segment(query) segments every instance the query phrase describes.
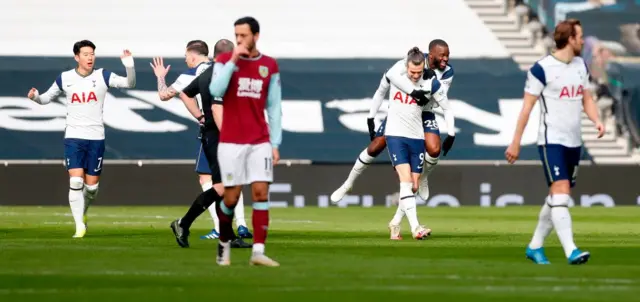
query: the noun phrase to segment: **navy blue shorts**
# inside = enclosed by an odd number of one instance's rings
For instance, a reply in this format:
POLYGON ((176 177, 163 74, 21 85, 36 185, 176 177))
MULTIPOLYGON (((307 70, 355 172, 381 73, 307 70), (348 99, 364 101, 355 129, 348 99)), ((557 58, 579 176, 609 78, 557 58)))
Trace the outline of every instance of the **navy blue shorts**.
POLYGON ((66 161, 66 166, 67 170, 80 168, 84 169, 85 174, 94 176, 98 176, 102 173, 103 160, 105 149, 105 140, 91 140, 72 138, 66 138, 64 141, 64 154, 66 161))
MULTIPOLYGON (((422 114, 424 133, 432 133, 440 135, 439 128, 437 123, 435 114, 432 112, 423 111, 422 114)), ((387 118, 385 118, 380 125, 376 132, 375 137, 383 137, 386 124, 387 118)))
POLYGON ((571 188, 575 185, 576 181, 579 163, 581 156, 581 147, 568 147, 556 144, 549 144, 545 145, 539 145, 538 147, 548 185, 550 185, 554 182, 562 180, 569 180, 571 188))
POLYGON ((423 139, 415 139, 393 136, 385 136, 390 157, 394 167, 401 164, 410 164, 412 173, 422 173, 424 162, 425 144, 423 139))
POLYGON ((209 166, 209 163, 204 152, 203 147, 201 142, 199 145, 199 149, 196 160, 196 164, 195 171, 199 174, 206 174, 210 175, 211 174, 211 170, 209 166))
POLYGON ((206 174, 211 175, 212 181, 215 184, 222 182, 220 169, 218 161, 218 147, 219 139, 217 134, 212 131, 203 132, 200 142, 200 146, 197 158, 195 171, 199 174, 206 174))
POLYGON ((438 125, 436 119, 435 113, 423 111, 422 114, 424 133, 431 133, 435 134, 439 136, 440 134, 438 125))

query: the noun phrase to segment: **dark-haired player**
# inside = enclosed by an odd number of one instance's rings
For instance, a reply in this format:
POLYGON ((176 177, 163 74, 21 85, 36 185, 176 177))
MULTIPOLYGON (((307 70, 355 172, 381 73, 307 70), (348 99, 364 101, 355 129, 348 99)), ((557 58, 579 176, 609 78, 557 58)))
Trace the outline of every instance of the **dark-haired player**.
POLYGON ((66 94, 67 116, 64 143, 64 153, 66 166, 69 174, 69 201, 76 228, 73 238, 83 238, 86 232, 86 214, 90 204, 95 201, 98 192, 99 180, 103 167, 105 144, 105 133, 103 119, 103 107, 106 94, 109 87, 120 88, 135 88, 136 80, 133 58, 129 50, 124 50, 121 59, 126 71, 126 77, 122 77, 105 69, 94 69, 96 46, 91 41, 83 40, 75 43, 73 47, 74 58, 78 63, 76 68, 61 73, 45 93, 40 94, 36 88, 32 88, 28 93, 28 98, 39 104, 44 105, 49 103, 62 93, 66 94))
POLYGON ((583 110, 597 129, 599 138, 605 134, 605 128, 598 116, 598 109, 587 86, 589 81, 589 70, 580 55, 584 43, 581 22, 575 19, 569 19, 558 23, 555 29, 554 38, 557 50, 538 61, 530 68, 525 86, 523 107, 519 116, 512 142, 504 154, 509 163, 514 163, 519 157, 521 139, 531 112, 536 102, 540 99, 541 119, 538 138, 538 147, 546 179, 549 187, 547 196, 538 217, 538 223, 531 240, 526 249, 526 257, 537 264, 549 264, 543 248, 545 239, 554 228, 569 264, 577 265, 586 263, 590 257, 590 253, 579 249, 573 240, 572 219, 568 208, 571 202, 571 188, 575 185, 582 147, 581 126, 581 117, 583 110))
MULTIPOLYGON (((371 142, 367 148, 360 153, 347 179, 331 196, 331 201, 337 204, 351 189, 356 179, 388 145, 383 136, 386 120, 381 124, 377 132, 374 128, 374 119, 388 91, 391 84, 396 85, 403 92, 409 94, 415 98, 418 91, 414 89, 414 84, 406 75, 406 60, 400 60, 383 75, 378 89, 373 97, 373 101, 367 121, 371 142)), ((423 108, 423 124, 426 149, 425 159, 426 165, 420 178, 418 193, 423 200, 427 200, 429 196, 428 177, 436 165, 441 151, 441 144, 440 133, 433 109, 440 106, 436 103, 432 102, 423 108)), ((430 41, 429 52, 426 56, 427 68, 434 72, 442 87, 446 92, 450 88, 454 74, 453 68, 448 64, 450 51, 447 43, 439 39, 430 41)), ((448 136, 444 146, 444 156, 451 149, 454 139, 455 129, 448 127, 448 136)), ((452 110, 445 110, 444 114, 448 125, 453 125, 454 119, 452 110)))
POLYGON ((234 22, 237 47, 231 52, 222 54, 216 59, 213 78, 209 88, 212 96, 222 98, 224 105, 223 117, 218 156, 224 189, 224 202, 216 203, 216 207, 220 220, 220 236, 217 259, 218 265, 230 265, 230 241, 233 237, 232 221, 236 205, 243 186, 251 184, 253 208, 252 222, 254 234, 253 252, 249 262, 254 265, 279 266, 279 264, 265 255, 265 244, 269 222, 269 185, 273 180, 273 167, 279 160, 279 148, 282 139, 281 116, 281 91, 279 67, 275 59, 261 53, 256 46, 260 33, 259 23, 253 17, 243 17, 234 22), (268 115, 269 123, 265 121, 265 107, 268 115))

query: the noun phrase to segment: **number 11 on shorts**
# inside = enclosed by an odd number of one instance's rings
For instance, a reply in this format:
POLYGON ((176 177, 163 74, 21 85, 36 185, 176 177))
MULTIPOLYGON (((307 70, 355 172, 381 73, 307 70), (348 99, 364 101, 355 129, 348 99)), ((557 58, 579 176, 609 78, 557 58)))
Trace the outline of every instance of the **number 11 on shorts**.
POLYGON ((272 164, 272 158, 267 158, 269 157, 265 158, 264 157, 265 163, 265 170, 267 171, 271 170, 272 164))

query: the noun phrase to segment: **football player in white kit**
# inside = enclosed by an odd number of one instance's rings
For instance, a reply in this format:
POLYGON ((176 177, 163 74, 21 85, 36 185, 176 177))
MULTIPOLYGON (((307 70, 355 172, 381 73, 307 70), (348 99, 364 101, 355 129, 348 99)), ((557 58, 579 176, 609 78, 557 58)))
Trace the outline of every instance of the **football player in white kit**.
MULTIPOLYGON (((402 91, 414 96, 421 93, 414 89, 414 84, 407 76, 405 60, 400 60, 383 75, 378 89, 374 95, 372 104, 367 121, 371 142, 368 147, 360 153, 348 177, 342 185, 331 194, 331 201, 337 203, 350 191, 356 179, 381 152, 386 148, 387 144, 384 138, 384 131, 386 119, 382 122, 377 131, 375 130, 374 119, 388 92, 390 84, 394 84, 402 91)), ((418 191, 419 196, 425 201, 429 198, 428 176, 433 170, 437 163, 441 152, 441 144, 440 133, 433 109, 438 103, 432 103, 424 107, 422 115, 425 141, 427 153, 425 153, 426 166, 420 178, 420 185, 418 191)), ((448 91, 453 81, 454 69, 448 64, 449 58, 449 48, 447 43, 439 38, 429 42, 429 52, 426 56, 427 68, 434 72, 441 85, 441 89, 448 91)), ((444 156, 452 148, 455 132, 450 129, 444 145, 444 156)), ((445 112, 445 120, 453 120, 454 116, 450 109, 445 112)))
POLYGON ((598 116, 598 110, 590 92, 587 88, 589 81, 589 72, 583 59, 579 56, 584 43, 581 25, 578 20, 571 19, 560 22, 555 28, 554 37, 557 49, 554 53, 543 58, 534 64, 528 72, 524 96, 524 104, 518 120, 513 140, 505 153, 506 159, 513 164, 518 158, 522 136, 532 109, 536 101, 541 100, 541 119, 537 144, 543 164, 544 173, 549 186, 549 193, 539 214, 538 223, 531 241, 526 249, 526 257, 537 264, 549 264, 543 248, 544 241, 554 227, 562 245, 569 264, 582 264, 587 262, 590 256, 589 252, 578 249, 573 240, 572 221, 568 208, 571 202, 570 190, 575 184, 581 152, 582 141, 581 136, 581 114, 583 110, 598 130, 598 138, 603 136, 605 129, 598 116))
POLYGON ((135 88, 136 80, 133 57, 128 50, 124 50, 121 59, 126 71, 126 77, 122 77, 102 68, 94 70, 95 56, 95 46, 91 41, 83 40, 75 43, 73 47, 74 57, 78 64, 76 68, 61 73, 45 93, 40 94, 36 88, 32 88, 28 93, 28 98, 39 104, 44 105, 49 103, 64 92, 66 96, 67 113, 64 146, 65 163, 70 177, 69 203, 76 227, 74 238, 83 238, 86 232, 86 214, 90 204, 95 201, 98 192, 99 180, 103 167, 105 144, 105 133, 103 119, 103 107, 108 87, 121 88, 135 88))
POLYGON ((427 105, 432 98, 446 108, 447 104, 446 90, 442 88, 440 82, 433 76, 425 73, 425 61, 424 54, 415 46, 408 53, 404 63, 406 67, 406 77, 413 82, 412 90, 425 91, 417 100, 393 84, 390 85, 389 110, 384 130, 384 134, 391 160, 400 179, 400 193, 398 210, 389 225, 391 233, 391 239, 400 239, 400 223, 404 214, 408 218, 413 238, 422 239, 430 235, 431 230, 419 224, 417 216, 415 193, 419 186, 418 181, 424 167, 425 147, 423 128, 423 106, 427 105))

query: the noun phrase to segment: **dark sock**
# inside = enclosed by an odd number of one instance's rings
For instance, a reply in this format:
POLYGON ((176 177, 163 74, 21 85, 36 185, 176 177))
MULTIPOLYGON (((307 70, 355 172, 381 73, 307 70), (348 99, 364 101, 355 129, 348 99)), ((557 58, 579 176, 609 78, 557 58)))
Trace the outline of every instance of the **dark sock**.
POLYGON ((180 226, 183 228, 189 229, 192 224, 196 218, 206 211, 214 202, 219 202, 223 198, 214 190, 216 189, 212 188, 203 192, 197 197, 185 215, 185 216, 180 219, 180 226))
POLYGON ((217 202, 215 206, 216 211, 219 219, 220 235, 219 240, 222 242, 227 242, 235 239, 235 234, 233 230, 233 224, 232 226, 233 218, 233 213, 229 215, 225 213, 221 208, 221 204, 224 202, 217 202))

